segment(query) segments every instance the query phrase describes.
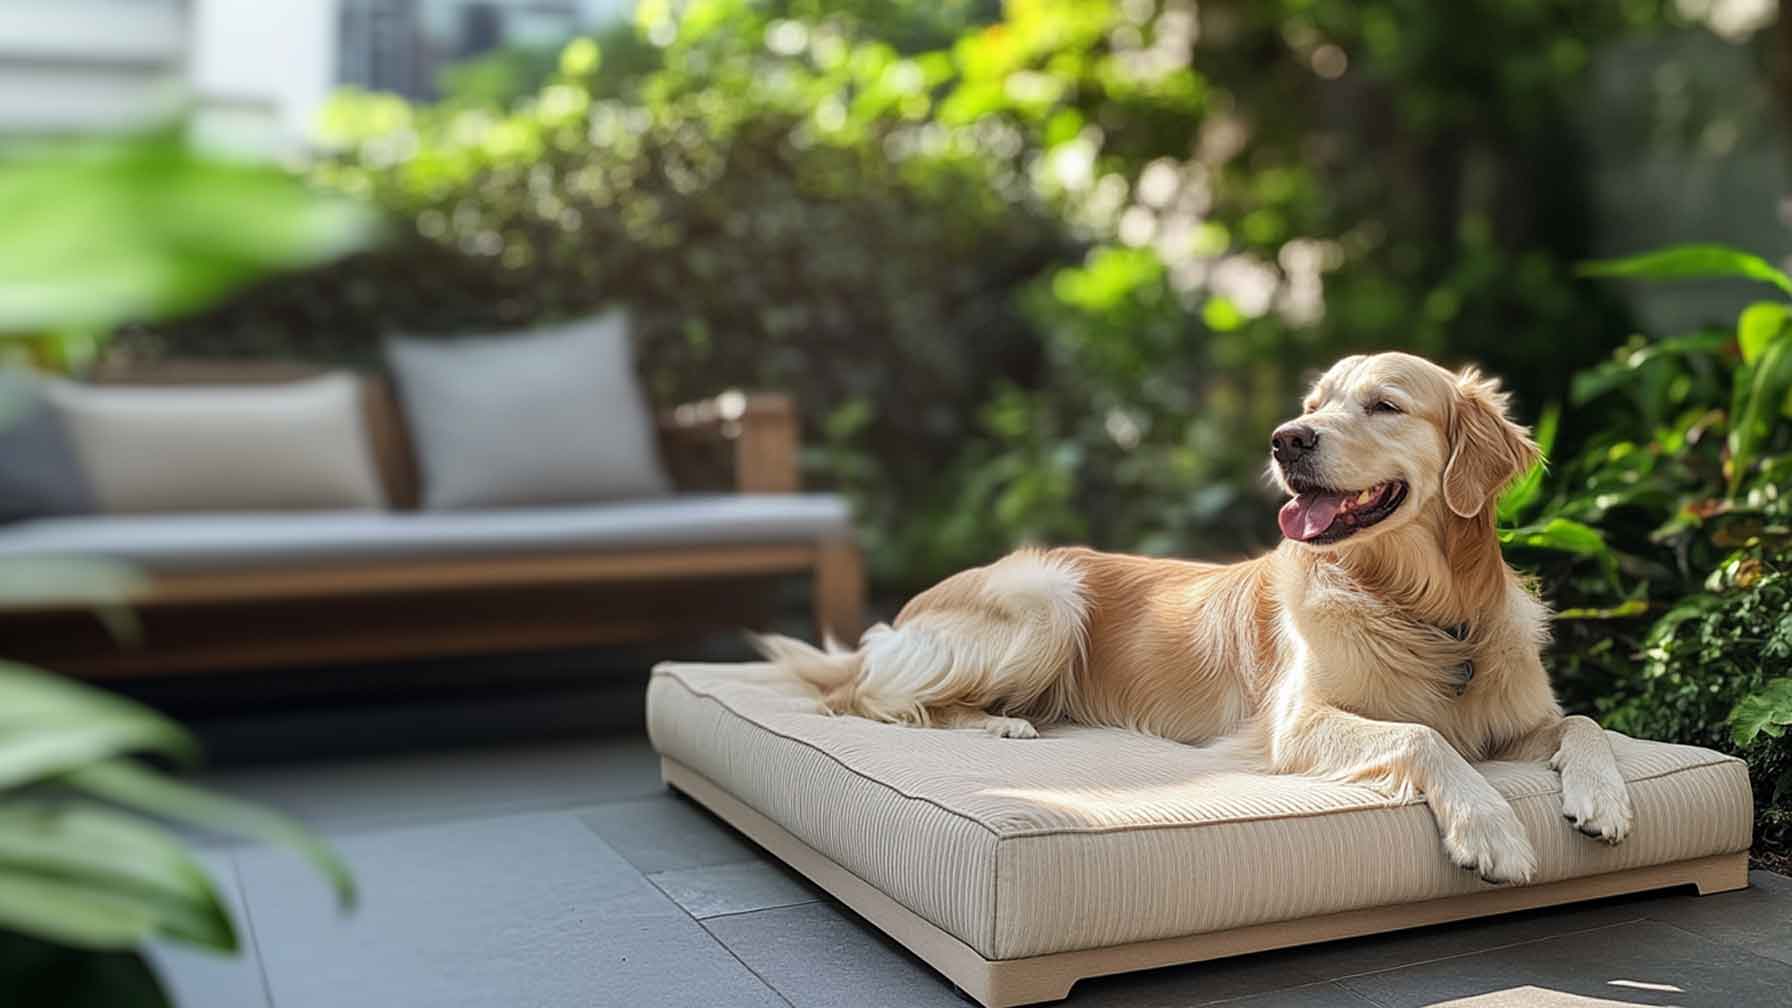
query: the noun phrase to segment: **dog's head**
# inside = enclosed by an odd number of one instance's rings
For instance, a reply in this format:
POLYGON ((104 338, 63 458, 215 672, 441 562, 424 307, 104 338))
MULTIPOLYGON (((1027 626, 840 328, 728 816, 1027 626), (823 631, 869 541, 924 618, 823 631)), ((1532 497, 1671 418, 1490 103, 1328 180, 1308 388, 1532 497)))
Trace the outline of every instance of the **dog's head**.
POLYGON ((1341 359, 1316 382, 1304 401, 1304 414, 1276 428, 1271 447, 1273 476, 1293 498, 1281 510, 1278 521, 1286 538, 1320 550, 1359 544, 1432 513, 1470 519, 1488 511, 1502 488, 1536 461, 1538 450, 1525 429, 1507 417, 1507 395, 1472 368, 1454 374, 1421 358, 1400 352, 1341 359))

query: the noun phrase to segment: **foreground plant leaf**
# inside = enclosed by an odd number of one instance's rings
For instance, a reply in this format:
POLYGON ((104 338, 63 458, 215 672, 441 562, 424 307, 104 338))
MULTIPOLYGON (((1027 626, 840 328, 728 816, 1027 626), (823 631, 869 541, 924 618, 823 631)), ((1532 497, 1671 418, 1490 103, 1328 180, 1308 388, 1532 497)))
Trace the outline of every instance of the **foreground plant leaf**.
POLYGON ((0 808, 0 872, 35 875, 45 884, 60 887, 62 899, 80 903, 89 895, 133 901, 151 920, 154 933, 229 953, 238 949, 234 928, 212 880, 175 837, 148 822, 96 805, 17 800, 0 808))
POLYGON ((65 783, 90 795, 168 819, 286 847, 304 856, 328 878, 336 893, 339 906, 347 910, 357 901, 353 879, 337 852, 294 820, 278 812, 188 785, 125 760, 112 760, 76 769, 62 779, 65 783))
POLYGON ((58 678, 17 663, 0 661, 0 788, 14 787, 52 777, 90 763, 130 752, 153 752, 190 762, 197 759, 197 746, 191 735, 174 722, 138 704, 58 678))
POLYGON ((155 320, 198 308, 270 272, 322 262, 372 243, 378 232, 378 216, 352 199, 317 193, 279 166, 205 157, 189 150, 175 129, 132 137, 17 145, 0 162, 0 331, 106 330, 122 322, 155 320))

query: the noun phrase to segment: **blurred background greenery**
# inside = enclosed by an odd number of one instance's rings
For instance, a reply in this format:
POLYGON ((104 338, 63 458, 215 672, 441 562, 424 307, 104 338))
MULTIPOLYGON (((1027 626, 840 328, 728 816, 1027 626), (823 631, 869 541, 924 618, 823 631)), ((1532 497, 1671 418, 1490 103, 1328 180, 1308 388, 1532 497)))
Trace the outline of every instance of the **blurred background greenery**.
POLYGON ((805 411, 808 481, 853 498, 879 596, 890 600, 1025 541, 1081 541, 1112 549, 1227 558, 1269 545, 1275 499, 1261 476, 1266 438, 1312 370, 1355 350, 1408 349, 1450 364, 1475 362, 1509 382, 1523 418, 1547 429, 1554 465, 1524 482, 1504 508, 1509 552, 1562 612, 1550 661, 1567 703, 1629 731, 1744 751, 1760 788, 1762 850, 1783 850, 1789 829, 1792 615, 1787 565, 1786 309, 1743 284, 1784 281, 1772 263, 1706 248, 1592 273, 1576 264, 1672 243, 1717 240, 1775 257, 1784 250, 1785 125, 1792 120, 1792 17, 1766 0, 641 0, 631 19, 591 36, 495 49, 436 73, 426 101, 378 91, 341 92, 323 111, 321 145, 300 169, 317 187, 385 210, 392 238, 379 247, 256 284, 211 309, 123 326, 107 352, 145 356, 269 356, 373 364, 382 334, 518 327, 620 301, 635 309, 640 365, 656 400, 673 403, 733 385, 791 390, 805 411), (1595 273, 1676 279, 1649 286, 1595 273))
POLYGON ((1735 25, 1734 3, 1576 2, 1057 0, 922 2, 694 0, 640 3, 633 20, 566 46, 504 48, 438 74, 439 102, 346 92, 327 107, 318 182, 390 209, 403 235, 381 251, 261 288, 217 311, 129 336, 132 351, 372 360, 380 333, 514 325, 621 299, 637 309, 644 372, 661 402, 707 393, 720 383, 792 389, 812 426, 811 482, 841 486, 855 498, 880 588, 897 595, 1028 539, 1076 539, 1149 552, 1240 555, 1274 536, 1260 447, 1309 371, 1355 349, 1406 348, 1451 362, 1476 361, 1509 380, 1528 416, 1565 394, 1573 371, 1602 359, 1635 329, 1637 304, 1572 273, 1575 260, 1690 237, 1777 241, 1778 151, 1753 195, 1729 187, 1719 201, 1754 228, 1713 233, 1693 207, 1673 234, 1638 195, 1675 177, 1682 198, 1707 198, 1689 178, 1699 165, 1746 162, 1754 138, 1773 135, 1770 19, 1735 25))

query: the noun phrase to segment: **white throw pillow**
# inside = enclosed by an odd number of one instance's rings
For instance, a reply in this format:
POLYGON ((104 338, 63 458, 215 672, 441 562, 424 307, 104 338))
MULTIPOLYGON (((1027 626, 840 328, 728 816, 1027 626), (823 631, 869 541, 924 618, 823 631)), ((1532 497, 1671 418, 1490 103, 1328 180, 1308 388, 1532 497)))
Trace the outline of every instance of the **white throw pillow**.
POLYGON ((386 501, 365 428, 359 379, 344 373, 300 381, 265 385, 101 386, 55 381, 45 389, 70 434, 100 511, 110 513, 383 508, 386 501))
POLYGON ((670 487, 658 457, 651 416, 633 370, 626 313, 616 309, 597 316, 511 335, 432 339, 399 337, 388 340, 388 355, 420 465, 423 507, 426 511, 554 504, 664 495, 670 487))

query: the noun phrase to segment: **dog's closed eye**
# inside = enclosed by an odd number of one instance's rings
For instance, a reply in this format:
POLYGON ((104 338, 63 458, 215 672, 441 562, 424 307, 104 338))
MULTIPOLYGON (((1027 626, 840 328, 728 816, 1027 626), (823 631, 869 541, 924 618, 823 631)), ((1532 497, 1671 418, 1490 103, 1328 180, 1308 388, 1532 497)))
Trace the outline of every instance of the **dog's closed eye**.
POLYGON ((1387 400, 1380 400, 1371 403, 1366 409, 1366 412, 1373 414, 1383 413, 1396 414, 1405 412, 1396 404, 1387 400))

